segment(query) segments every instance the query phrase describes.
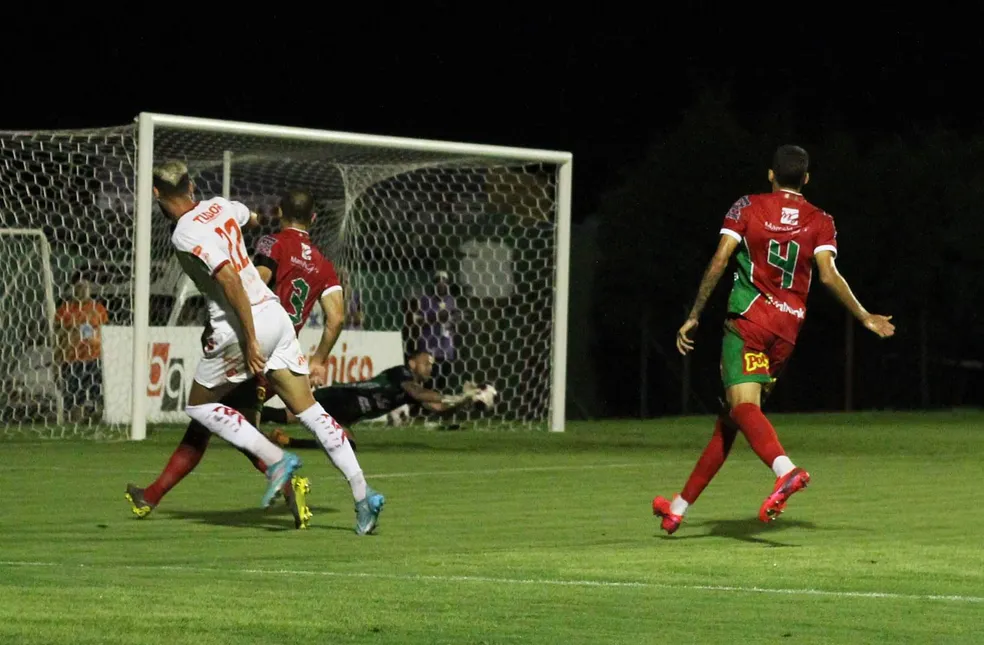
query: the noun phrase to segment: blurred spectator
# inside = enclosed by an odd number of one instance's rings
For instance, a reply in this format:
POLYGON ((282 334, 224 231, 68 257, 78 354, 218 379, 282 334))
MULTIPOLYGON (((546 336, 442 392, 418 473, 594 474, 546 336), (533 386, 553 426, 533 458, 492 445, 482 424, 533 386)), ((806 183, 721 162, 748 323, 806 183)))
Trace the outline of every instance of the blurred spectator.
POLYGON ((58 334, 58 346, 55 353, 55 360, 60 366, 64 407, 70 421, 77 421, 89 416, 96 417, 101 414, 102 403, 101 326, 108 323, 108 312, 104 306, 92 298, 90 284, 79 274, 74 282, 72 297, 61 304, 56 312, 56 327, 58 334))
POLYGON ((353 286, 350 272, 344 268, 338 267, 337 271, 343 290, 343 297, 346 303, 346 309, 344 329, 359 330, 363 330, 364 322, 360 291, 353 286))
POLYGON ((453 364, 456 357, 456 325, 461 319, 461 313, 457 307, 455 298, 450 294, 449 273, 442 270, 435 273, 435 283, 418 298, 418 307, 415 320, 419 333, 417 349, 429 352, 435 359, 432 375, 434 389, 442 392, 454 387, 450 379, 453 372, 453 364))

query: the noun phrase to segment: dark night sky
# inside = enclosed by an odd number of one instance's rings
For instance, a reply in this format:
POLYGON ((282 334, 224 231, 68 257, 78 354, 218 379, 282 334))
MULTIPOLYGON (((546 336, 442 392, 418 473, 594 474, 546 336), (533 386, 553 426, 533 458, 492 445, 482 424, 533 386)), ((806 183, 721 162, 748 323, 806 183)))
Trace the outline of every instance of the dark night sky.
POLYGON ((608 14, 534 11, 496 4, 440 6, 421 15, 420 4, 367 16, 260 14, 228 19, 189 7, 175 10, 179 22, 164 30, 155 27, 162 14, 124 19, 62 16, 17 16, 0 45, 6 64, 0 129, 23 129, 125 124, 142 110, 382 134, 571 150, 575 159, 575 218, 584 217, 600 191, 614 181, 619 165, 639 157, 653 132, 673 125, 702 84, 728 88, 738 117, 754 122, 782 103, 803 135, 814 136, 826 124, 837 124, 863 134, 885 134, 938 123, 967 130, 982 122, 982 36, 973 29, 982 22, 977 12, 948 15, 946 30, 931 30, 924 14, 910 17, 919 28, 890 26, 885 15, 862 16, 824 10, 829 25, 815 25, 816 15, 778 17, 774 11, 731 17, 701 6, 685 17, 651 9, 640 15, 623 9, 608 14))

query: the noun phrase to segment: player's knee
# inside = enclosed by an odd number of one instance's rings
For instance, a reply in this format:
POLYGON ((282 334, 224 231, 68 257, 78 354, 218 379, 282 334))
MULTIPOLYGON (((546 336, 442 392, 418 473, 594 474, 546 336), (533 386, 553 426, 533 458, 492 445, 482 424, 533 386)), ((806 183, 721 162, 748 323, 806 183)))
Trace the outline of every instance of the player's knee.
POLYGON ((728 388, 727 393, 727 403, 729 408, 733 411, 737 406, 750 403, 759 406, 761 405, 762 391, 762 384, 757 382, 746 382, 734 385, 728 388))
POLYGON ((181 443, 189 445, 201 450, 208 444, 211 434, 208 429, 196 420, 192 420, 187 429, 181 443))

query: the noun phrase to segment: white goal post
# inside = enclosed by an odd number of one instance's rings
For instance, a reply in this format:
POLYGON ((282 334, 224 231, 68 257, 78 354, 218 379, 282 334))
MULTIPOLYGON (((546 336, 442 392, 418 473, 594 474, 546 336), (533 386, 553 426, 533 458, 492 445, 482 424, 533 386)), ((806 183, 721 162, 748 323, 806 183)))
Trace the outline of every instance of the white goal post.
MULTIPOLYGON (((343 287, 347 324, 328 361, 329 383, 369 379, 419 349, 429 350, 437 360, 432 387, 448 393, 461 391, 469 381, 491 383, 499 393, 491 408, 462 409, 439 422, 482 427, 518 427, 564 431, 565 422, 572 161, 570 152, 391 137, 141 112, 130 124, 79 129, 0 131, 0 227, 8 265, 0 267, 5 299, 0 305, 0 362, 35 385, 4 398, 11 375, 0 386, 0 439, 17 434, 49 438, 73 436, 141 440, 158 424, 187 425, 184 408, 201 351, 200 337, 206 320, 203 300, 176 261, 170 238, 173 223, 161 213, 152 193, 153 165, 172 159, 187 163, 199 198, 219 195, 242 202, 261 215, 261 227, 242 231, 251 253, 260 236, 280 229, 273 213, 284 191, 297 188, 313 195, 317 215, 310 230, 311 240, 336 264, 343 287), (79 343, 86 360, 63 366, 50 360, 58 335, 56 308, 63 305, 72 328, 67 343, 79 343), (94 302, 75 302, 75 289, 89 292, 94 302)), ((317 305, 299 336, 304 351, 314 352, 324 318, 317 305)))
POLYGON ((19 405, 37 408, 34 412, 43 417, 45 408, 52 410, 55 423, 61 424, 64 419, 64 410, 61 378, 55 357, 58 340, 55 323, 56 310, 50 246, 43 230, 35 229, 0 228, 0 254, 8 264, 0 288, 0 358, 5 364, 2 369, 4 378, 9 379, 2 395, 8 397, 15 394, 20 397, 19 405))
MULTIPOLYGON (((500 314, 526 316, 547 327, 545 343, 550 345, 544 365, 549 371, 546 427, 555 432, 564 431, 567 351, 572 153, 564 152, 359 134, 141 112, 137 119, 136 211, 134 249, 133 361, 131 439, 140 440, 146 437, 149 358, 147 349, 149 341, 153 219, 152 170, 154 163, 180 152, 194 168, 197 158, 215 159, 218 145, 221 149, 221 193, 228 197, 239 166, 244 163, 273 165, 294 159, 294 167, 286 169, 286 186, 296 177, 314 174, 313 167, 325 163, 345 168, 342 176, 345 192, 339 228, 353 237, 346 229, 361 223, 347 220, 360 199, 380 182, 392 181, 395 208, 417 208, 399 194, 399 175, 441 168, 483 168, 486 187, 498 182, 500 210, 516 221, 541 217, 551 239, 544 249, 531 251, 539 256, 550 254, 546 289, 540 291, 550 293, 549 314, 538 319, 540 302, 503 308, 500 314), (212 148, 202 153, 204 138, 213 139, 212 148), (162 131, 172 138, 163 146, 159 145, 162 131), (546 166, 532 171, 521 168, 539 164, 546 166), (494 181, 487 176, 500 174, 494 181)), ((440 184, 447 200, 460 187, 461 176, 441 176, 432 172, 431 177, 440 184)), ((502 343, 521 342, 526 331, 519 330, 515 339, 497 337, 495 332, 478 332, 473 340, 502 343)), ((469 210, 478 217, 485 216, 479 203, 469 210)), ((254 170, 272 176, 277 169, 254 170)), ((374 205, 367 210, 371 215, 382 208, 374 205)), ((526 223, 512 224, 511 234, 526 223)), ((339 234, 342 248, 349 241, 339 234)), ((495 204, 495 196, 484 201, 495 204)), ((352 258, 350 249, 342 254, 352 258)), ((465 203, 461 212, 470 212, 465 203)), ((426 234, 419 243, 427 244, 426 234)))

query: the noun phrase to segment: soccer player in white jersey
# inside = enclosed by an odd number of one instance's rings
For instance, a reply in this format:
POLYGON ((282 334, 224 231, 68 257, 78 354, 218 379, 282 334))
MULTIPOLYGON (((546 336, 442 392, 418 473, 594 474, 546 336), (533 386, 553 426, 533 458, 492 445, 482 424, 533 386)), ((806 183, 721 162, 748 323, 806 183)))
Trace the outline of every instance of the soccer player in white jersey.
POLYGON ((349 482, 355 502, 357 534, 363 535, 374 531, 385 498, 368 486, 358 461, 340 425, 313 399, 306 361, 288 315, 251 262, 243 240, 242 226, 256 226, 256 216, 243 204, 218 197, 197 202, 194 195, 195 188, 185 163, 171 161, 153 169, 154 194, 163 212, 177 222, 171 239, 182 267, 208 301, 209 321, 202 338, 204 356, 197 368, 186 409, 189 415, 214 433, 263 460, 268 466, 269 487, 263 499, 263 507, 269 506, 278 491, 300 465, 300 459, 269 441, 242 414, 217 402, 252 375, 265 374, 270 385, 300 422, 318 438, 331 460, 349 482))

